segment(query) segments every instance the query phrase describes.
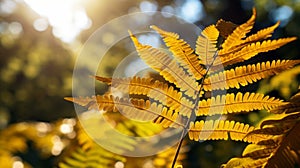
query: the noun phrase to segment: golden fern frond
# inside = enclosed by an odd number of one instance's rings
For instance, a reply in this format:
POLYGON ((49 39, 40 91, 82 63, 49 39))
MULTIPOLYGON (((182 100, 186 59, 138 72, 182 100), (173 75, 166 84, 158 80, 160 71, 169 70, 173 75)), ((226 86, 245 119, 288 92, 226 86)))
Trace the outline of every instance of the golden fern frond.
POLYGON ((269 61, 250 65, 246 65, 237 67, 236 68, 220 72, 212 75, 208 78, 206 78, 203 82, 203 86, 204 90, 209 91, 213 90, 235 88, 239 89, 241 85, 242 86, 245 86, 249 84, 251 84, 260 80, 279 73, 294 66, 295 65, 300 63, 300 61, 298 60, 274 60, 271 62, 269 61))
POLYGON ((144 45, 140 44, 135 36, 131 34, 132 41, 133 41, 137 51, 142 59, 153 69, 160 73, 165 79, 171 83, 174 83, 181 91, 186 93, 187 95, 191 97, 195 97, 198 92, 200 87, 193 77, 186 74, 184 70, 179 66, 175 60, 170 57, 165 53, 155 48, 150 47, 152 46, 144 45))
POLYGON ((168 32, 161 29, 156 26, 152 25, 151 28, 158 32, 163 38, 164 41, 166 45, 173 54, 183 68, 184 67, 189 72, 190 76, 193 76, 197 80, 201 79, 204 75, 206 71, 205 70, 201 65, 201 62, 194 53, 194 51, 187 42, 182 39, 180 39, 178 34, 172 32, 168 32))
POLYGON ((287 113, 300 112, 300 92, 298 93, 292 97, 291 98, 289 102, 287 104, 283 105, 271 110, 271 112, 276 114, 287 113))
POLYGON ((244 40, 244 43, 250 43, 262 40, 268 38, 272 36, 272 34, 276 28, 280 25, 280 21, 277 22, 277 23, 272 26, 266 28, 258 31, 258 32, 252 35, 251 35, 244 40))
MULTIPOLYGON (((300 92, 297 93, 290 98, 290 102, 300 102, 300 92)), ((297 89, 300 89, 300 85, 299 88, 297 89)))
MULTIPOLYGON (((115 79, 100 77, 94 77, 98 80, 111 85, 111 90, 116 89, 123 93, 128 93, 130 98, 121 98, 112 96, 113 93, 109 92, 102 96, 71 98, 65 98, 87 108, 103 111, 104 117, 112 117, 114 113, 124 117, 114 122, 116 130, 122 130, 126 135, 137 136, 149 136, 148 132, 139 131, 131 132, 135 126, 131 123, 116 124, 127 117, 134 120, 150 121, 164 127, 181 127, 188 132, 190 140, 208 140, 229 139, 257 144, 262 147, 243 154, 243 158, 233 161, 231 165, 238 167, 261 167, 267 159, 271 166, 277 165, 276 158, 272 162, 272 157, 282 157, 283 161, 293 165, 296 157, 294 148, 300 149, 300 138, 296 137, 295 131, 299 132, 295 125, 299 126, 300 95, 288 103, 282 102, 281 100, 258 93, 232 93, 209 98, 210 91, 242 87, 281 72, 299 63, 300 61, 275 60, 237 67, 234 64, 248 60, 261 53, 274 50, 296 39, 295 37, 272 40, 267 40, 278 26, 279 22, 254 34, 247 37, 248 33, 252 30, 256 16, 256 12, 253 8, 253 14, 247 22, 239 26, 232 23, 221 20, 216 24, 205 28, 197 39, 195 52, 186 41, 180 38, 178 34, 165 31, 155 26, 152 26, 162 37, 166 45, 172 53, 173 57, 159 49, 146 45, 141 44, 135 36, 130 32, 130 36, 141 59, 151 68, 159 73, 161 81, 150 78, 142 78, 136 77, 115 79), (277 113, 292 113, 279 120, 267 120, 262 123, 261 129, 245 124, 233 121, 201 121, 202 116, 209 116, 253 111, 264 109, 277 113), (221 66, 229 69, 228 65, 235 68, 221 72, 217 71, 221 66), (220 34, 224 42, 221 46, 217 46, 220 34), (206 97, 200 96, 201 90, 208 91, 206 97), (293 157, 289 161, 286 157, 293 157), (293 109, 288 111, 283 108, 293 109), (213 73, 207 73, 210 69, 213 73), (215 60, 216 56, 220 58, 215 60)), ((110 134, 107 130, 103 130, 104 134, 110 134)), ((123 144, 113 146, 121 148, 123 144)), ((91 147, 84 147, 88 152, 91 147)), ((174 156, 175 163, 178 152, 174 156)), ((140 127, 146 130, 150 127, 140 127)), ((159 164, 165 166, 165 161, 159 164)), ((129 144, 126 148, 132 148, 129 144)), ((178 148, 180 150, 181 141, 178 148)))
POLYGON ((66 97, 64 98, 65 100, 70 101, 84 107, 88 108, 89 110, 93 109, 98 110, 108 111, 112 111, 116 112, 117 110, 114 105, 114 97, 111 95, 107 95, 103 96, 97 95, 98 96, 86 97, 66 97))
POLYGON ((95 96, 91 96, 93 97, 80 97, 76 98, 72 97, 64 97, 65 100, 75 103, 81 106, 86 107, 89 109, 98 109, 97 102, 95 96))
MULTIPOLYGON (((135 76, 131 78, 114 78, 111 83, 111 86, 121 92, 126 93, 137 95, 144 95, 148 97, 157 101, 170 108, 170 110, 174 110, 185 116, 189 116, 193 107, 192 102, 189 101, 189 100, 182 96, 182 93, 174 89, 173 86, 169 86, 167 83, 161 82, 152 78, 142 78, 135 76)), ((110 81, 109 78, 99 77, 98 76, 98 80, 103 81, 110 81)))
POLYGON ((233 93, 220 96, 220 95, 213 97, 209 99, 200 101, 198 110, 196 114, 198 116, 207 116, 218 114, 225 114, 232 113, 247 112, 255 110, 260 110, 264 109, 269 110, 273 108, 282 104, 282 101, 273 97, 265 96, 263 94, 257 93, 250 93, 248 92, 244 94, 240 92, 236 94, 233 93))
POLYGON ((202 61, 204 65, 209 66, 212 64, 215 58, 217 50, 217 45, 216 47, 218 36, 219 38, 219 32, 215 25, 213 25, 206 27, 201 33, 201 34, 198 38, 196 44, 196 53, 202 61))
POLYGON ((221 36, 225 39, 235 30, 238 25, 235 24, 229 21, 225 21, 222 19, 221 19, 217 21, 216 26, 216 27, 219 31, 221 36))
POLYGON ((274 137, 274 136, 269 139, 263 140, 257 143, 257 145, 269 146, 269 147, 273 148, 274 146, 278 146, 278 145, 281 141, 282 140, 282 136, 276 136, 274 137))
POLYGON ((262 135, 256 135, 245 137, 246 136, 248 132, 253 131, 255 128, 246 124, 241 123, 232 121, 222 121, 224 120, 218 121, 220 120, 212 121, 214 120, 205 121, 201 120, 201 121, 192 122, 190 123, 189 132, 189 137, 190 139, 195 141, 204 140, 227 140, 230 134, 230 136, 231 140, 239 141, 243 141, 251 143, 256 143, 266 138, 266 136, 262 135))
POLYGON ((97 95, 97 96, 82 98, 83 97, 69 99, 65 99, 75 103, 83 106, 89 109, 94 109, 107 111, 120 112, 124 115, 132 119, 146 121, 152 121, 165 127, 174 126, 174 127, 179 126, 183 127, 184 125, 179 121, 180 119, 179 114, 173 111, 168 109, 161 104, 152 103, 148 100, 140 99, 132 99, 115 97, 111 95, 109 96, 103 96, 97 95), (88 101, 90 103, 80 103, 88 101))
POLYGON ((108 84, 106 85, 111 85, 112 83, 113 78, 112 80, 112 78, 108 78, 99 76, 94 76, 95 79, 102 82, 108 84))
POLYGON ((219 53, 220 59, 215 61, 214 66, 219 66, 223 65, 224 66, 231 65, 237 63, 242 62, 251 58, 255 56, 260 53, 269 51, 274 50, 286 44, 295 40, 296 40, 296 37, 291 37, 289 38, 283 38, 275 40, 268 40, 261 42, 257 42, 249 44, 244 47, 240 50, 236 52, 229 54, 225 56, 221 56, 219 53))
MULTIPOLYGON (((294 168, 295 164, 299 164, 299 158, 300 138, 299 134, 300 128, 300 124, 299 120, 300 112, 294 110, 292 114, 287 114, 275 115, 275 118, 284 115, 279 119, 273 119, 265 120, 261 123, 260 128, 252 131, 248 133, 246 137, 254 135, 266 135, 273 136, 272 138, 256 143, 265 146, 264 151, 257 150, 257 152, 261 152, 261 156, 266 156, 267 160, 263 167, 271 168, 272 167, 289 167, 294 168)), ((296 103, 299 99, 299 93, 292 97, 290 102, 296 103)), ((279 106, 278 108, 286 107, 286 104, 279 106)))
POLYGON ((251 43, 254 43, 264 39, 266 39, 272 36, 272 34, 277 27, 279 26, 280 22, 277 22, 276 24, 272 26, 261 30, 256 33, 249 36, 244 40, 241 41, 239 45, 226 50, 222 49, 218 52, 219 56, 225 56, 232 53, 236 52, 240 50, 244 47, 251 43))
POLYGON ((221 52, 226 52, 226 50, 230 50, 231 48, 241 44, 242 43, 242 39, 246 36, 246 34, 250 32, 253 27, 256 17, 256 10, 257 9, 253 8, 253 13, 250 19, 245 23, 239 26, 235 29, 234 30, 226 39, 221 46, 222 49, 220 50, 225 50, 221 52))
POLYGON ((245 155, 242 156, 245 157, 249 157, 256 160, 260 158, 265 158, 269 156, 270 156, 270 155, 274 150, 275 149, 265 148, 267 149, 262 149, 254 151, 245 155))
POLYGON ((287 113, 292 113, 296 111, 300 112, 300 104, 298 103, 289 103, 291 102, 288 103, 277 108, 271 110, 271 113, 278 114, 285 113, 289 114, 287 113))
POLYGON ((280 144, 274 151, 264 166, 266 168, 280 167, 293 168, 299 159, 298 157, 299 157, 298 151, 300 147, 300 138, 299 134, 300 128, 300 122, 299 122, 295 124, 293 128, 288 131, 284 136, 281 143, 280 144))
POLYGON ((260 128, 262 128, 266 126, 278 125, 283 126, 281 125, 291 124, 292 122, 296 122, 300 117, 300 112, 295 113, 289 114, 282 118, 277 120, 276 119, 272 120, 268 119, 270 120, 265 120, 260 124, 260 128))
POLYGON ((253 159, 249 157, 245 157, 247 158, 234 158, 230 159, 227 163, 222 165, 221 168, 261 168, 265 162, 266 162, 268 158, 256 159, 258 160, 253 159))
POLYGON ((293 124, 286 124, 283 126, 275 126, 263 128, 251 131, 247 136, 250 135, 257 134, 272 135, 281 135, 285 133, 290 130, 293 126, 293 124))
POLYGON ((254 144, 249 144, 244 150, 242 156, 245 157, 249 157, 253 159, 257 159, 262 158, 269 157, 270 154, 275 150, 276 146, 274 147, 275 146, 271 147, 267 147, 266 149, 266 146, 254 144))

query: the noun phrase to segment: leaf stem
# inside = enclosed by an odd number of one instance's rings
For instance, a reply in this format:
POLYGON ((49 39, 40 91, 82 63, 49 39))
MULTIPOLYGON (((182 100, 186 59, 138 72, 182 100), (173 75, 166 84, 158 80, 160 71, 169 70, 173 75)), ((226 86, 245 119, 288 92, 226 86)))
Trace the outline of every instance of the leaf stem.
POLYGON ((170 167, 175 168, 176 161, 179 155, 180 150, 184 139, 184 137, 186 133, 186 129, 184 129, 180 138, 181 138, 181 139, 177 147, 177 149, 173 160, 172 165, 172 166, 170 167))
POLYGON ((215 52, 214 56, 213 56, 214 58, 210 65, 208 66, 206 71, 204 75, 203 76, 201 84, 196 96, 195 105, 191 114, 191 115, 188 120, 183 130, 180 138, 181 138, 176 150, 176 151, 172 164, 171 168, 175 168, 175 165, 180 152, 181 147, 184 139, 185 134, 188 132, 188 127, 190 122, 192 118, 196 118, 196 110, 198 106, 198 104, 200 100, 201 91, 203 87, 203 84, 204 80, 208 74, 208 73, 210 69, 213 65, 216 58, 218 54, 218 52, 215 52))

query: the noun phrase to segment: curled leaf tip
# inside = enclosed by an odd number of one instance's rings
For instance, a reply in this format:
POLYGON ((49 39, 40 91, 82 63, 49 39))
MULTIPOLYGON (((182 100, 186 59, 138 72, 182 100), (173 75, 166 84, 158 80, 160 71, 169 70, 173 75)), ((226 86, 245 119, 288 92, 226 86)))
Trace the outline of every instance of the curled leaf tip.
POLYGON ((72 97, 64 97, 64 100, 72 102, 74 102, 74 98, 72 97))
POLYGON ((106 83, 110 85, 112 82, 112 78, 108 78, 99 76, 92 76, 92 77, 101 82, 102 82, 106 83))

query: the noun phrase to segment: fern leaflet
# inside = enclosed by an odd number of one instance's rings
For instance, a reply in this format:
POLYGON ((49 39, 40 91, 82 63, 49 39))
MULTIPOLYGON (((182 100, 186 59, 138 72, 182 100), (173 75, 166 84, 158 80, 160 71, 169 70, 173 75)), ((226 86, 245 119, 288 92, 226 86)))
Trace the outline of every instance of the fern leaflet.
POLYGON ((268 97, 270 96, 265 96, 262 94, 256 93, 252 93, 246 92, 248 93, 243 94, 240 92, 236 94, 233 94, 233 93, 215 97, 213 97, 210 99, 200 101, 199 106, 199 108, 197 112, 197 116, 208 116, 218 114, 238 113, 241 112, 249 112, 249 111, 265 109, 269 110, 277 106, 279 106, 282 102, 281 100, 273 98, 268 97))
POLYGON ((180 39, 178 34, 171 32, 167 32, 154 25, 150 27, 155 30, 162 36, 164 41, 166 45, 177 59, 181 66, 183 66, 188 71, 190 75, 195 77, 196 81, 197 80, 201 79, 204 75, 205 74, 205 70, 200 64, 201 62, 194 53, 194 51, 184 40, 180 39))

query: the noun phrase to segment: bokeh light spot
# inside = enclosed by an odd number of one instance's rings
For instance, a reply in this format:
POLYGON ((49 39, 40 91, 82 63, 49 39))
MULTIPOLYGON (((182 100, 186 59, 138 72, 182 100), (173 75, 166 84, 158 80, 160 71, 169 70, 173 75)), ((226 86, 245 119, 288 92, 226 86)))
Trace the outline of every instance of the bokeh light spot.
POLYGON ((271 14, 271 19, 275 22, 279 20, 281 21, 281 25, 280 26, 282 27, 286 25, 290 20, 293 14, 293 9, 290 7, 285 5, 283 6, 282 6, 276 9, 272 10, 270 14, 271 14))
POLYGON ((203 6, 201 2, 197 0, 189 0, 185 2, 180 9, 179 15, 186 20, 192 23, 202 19, 205 15, 203 6))
POLYGON ((59 136, 53 136, 52 141, 53 142, 53 146, 51 152, 54 156, 56 156, 60 154, 64 147, 64 145, 59 136))
POLYGON ((18 22, 13 22, 11 23, 10 23, 8 28, 10 32, 14 35, 20 35, 18 34, 22 33, 23 29, 22 25, 18 22))
POLYGON ((48 27, 48 21, 44 18, 38 18, 40 19, 36 19, 33 24, 35 30, 40 31, 45 31, 48 27))
POLYGON ((16 3, 14 1, 10 0, 2 0, 4 1, 0 2, 0 14, 3 15, 8 15, 14 12, 14 11, 16 7, 16 3))
POLYGON ((63 124, 60 126, 60 130, 63 134, 67 134, 72 132, 73 130, 73 126, 72 126, 68 124, 63 124))
POLYGON ((163 16, 167 18, 172 17, 173 14, 175 14, 175 11, 173 7, 168 5, 166 6, 165 6, 161 9, 162 13, 163 16))
POLYGON ((115 163, 115 168, 124 168, 124 163, 119 161, 115 163))
POLYGON ((14 161, 13 166, 11 167, 16 168, 24 168, 24 164, 20 161, 14 161))
POLYGON ((157 4, 156 4, 152 2, 146 1, 144 1, 140 3, 140 9, 142 12, 146 12, 155 11, 157 10, 157 4))

